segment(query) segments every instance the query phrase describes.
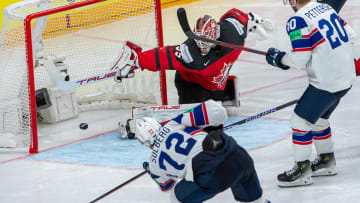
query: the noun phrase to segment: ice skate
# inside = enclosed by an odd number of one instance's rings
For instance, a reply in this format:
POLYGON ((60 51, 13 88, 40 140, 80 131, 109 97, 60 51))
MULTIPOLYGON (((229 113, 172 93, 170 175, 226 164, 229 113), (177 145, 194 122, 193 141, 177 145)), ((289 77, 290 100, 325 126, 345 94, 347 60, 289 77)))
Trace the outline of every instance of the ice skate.
POLYGON ((278 183, 279 187, 291 187, 309 185, 313 183, 311 176, 311 170, 310 161, 308 160, 304 160, 306 161, 297 162, 293 168, 283 173, 278 175, 278 183))
POLYGON ((312 173, 312 177, 325 176, 329 176, 336 175, 337 173, 335 168, 336 164, 336 160, 335 159, 333 151, 332 153, 321 154, 312 162, 311 163, 312 173))

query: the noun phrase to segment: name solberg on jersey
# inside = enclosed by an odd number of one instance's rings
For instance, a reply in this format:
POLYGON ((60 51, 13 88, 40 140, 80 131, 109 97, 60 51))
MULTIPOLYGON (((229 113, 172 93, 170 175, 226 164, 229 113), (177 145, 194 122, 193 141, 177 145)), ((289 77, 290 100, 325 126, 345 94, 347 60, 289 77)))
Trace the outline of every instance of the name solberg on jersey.
POLYGON ((167 136, 171 130, 165 126, 161 128, 161 130, 156 137, 154 144, 154 146, 152 152, 152 157, 151 155, 152 162, 157 163, 156 160, 157 159, 160 145, 164 140, 167 136))

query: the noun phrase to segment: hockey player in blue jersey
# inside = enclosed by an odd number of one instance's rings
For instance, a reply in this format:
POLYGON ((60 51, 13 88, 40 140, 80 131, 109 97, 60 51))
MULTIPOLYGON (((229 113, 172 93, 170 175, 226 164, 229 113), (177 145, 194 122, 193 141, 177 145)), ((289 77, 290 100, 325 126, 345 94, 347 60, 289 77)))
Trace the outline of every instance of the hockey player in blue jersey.
POLYGON ((341 99, 348 91, 351 87, 355 76, 355 68, 350 39, 353 33, 351 29, 347 24, 337 13, 333 8, 326 4, 322 4, 308 0, 284 0, 284 4, 289 2, 296 14, 288 20, 287 27, 287 32, 290 38, 292 48, 292 52, 286 52, 273 48, 269 48, 266 59, 269 64, 285 69, 289 69, 289 67, 301 68, 306 67, 308 75, 309 85, 301 97, 295 108, 291 121, 293 133, 292 138, 295 160, 295 167, 277 176, 279 187, 286 187, 308 185, 313 183, 311 176, 319 176, 336 175, 334 149, 331 130, 329 121, 329 117, 338 105, 341 99), (316 159, 311 163, 310 160, 313 142, 315 147, 317 155, 316 159))
POLYGON ((226 110, 218 103, 212 100, 210 100, 196 106, 192 109, 184 113, 179 115, 162 126, 153 118, 145 117, 135 121, 136 129, 135 131, 136 137, 140 142, 152 149, 149 162, 144 162, 144 168, 158 185, 162 191, 170 191, 170 198, 171 202, 185 202, 200 203, 213 197, 217 194, 229 188, 230 188, 234 197, 237 201, 258 203, 271 202, 262 199, 262 190, 252 159, 244 148, 238 145, 234 139, 222 132, 221 127, 227 118, 226 110))

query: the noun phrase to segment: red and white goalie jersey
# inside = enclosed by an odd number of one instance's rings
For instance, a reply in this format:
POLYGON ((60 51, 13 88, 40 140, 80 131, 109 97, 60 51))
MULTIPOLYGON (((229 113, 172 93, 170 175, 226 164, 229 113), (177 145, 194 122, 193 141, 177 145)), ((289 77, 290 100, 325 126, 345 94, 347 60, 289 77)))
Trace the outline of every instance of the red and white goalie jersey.
MULTIPOLYGON (((157 48, 142 52, 138 52, 139 65, 142 69, 146 69, 152 71, 157 71, 162 69, 171 70, 177 70, 183 79, 189 82, 193 82, 199 84, 206 89, 213 91, 218 90, 224 90, 232 64, 236 61, 241 51, 229 48, 218 46, 212 48, 208 54, 204 56, 201 53, 194 40, 189 39, 180 45, 172 46, 166 46, 163 48, 157 48)), ((218 24, 220 25, 220 36, 219 40, 221 41, 238 45, 243 45, 247 34, 248 14, 235 8, 230 10, 222 16, 218 24)))

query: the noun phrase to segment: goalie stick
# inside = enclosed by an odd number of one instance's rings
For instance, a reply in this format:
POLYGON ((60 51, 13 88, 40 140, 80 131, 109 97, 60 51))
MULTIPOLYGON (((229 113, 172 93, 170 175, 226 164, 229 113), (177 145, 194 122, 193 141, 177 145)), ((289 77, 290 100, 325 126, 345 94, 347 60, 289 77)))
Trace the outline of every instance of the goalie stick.
POLYGON ((191 39, 195 39, 205 41, 211 43, 213 43, 217 45, 234 49, 242 50, 253 53, 267 56, 268 54, 268 52, 261 51, 245 47, 240 45, 232 44, 216 40, 209 39, 207 38, 201 37, 197 35, 192 32, 190 27, 188 21, 185 9, 183 8, 178 8, 177 13, 178 19, 182 29, 185 34, 191 39))
MULTIPOLYGON (((300 100, 296 99, 276 107, 272 108, 268 110, 257 114, 246 118, 242 120, 226 126, 222 129, 225 130, 227 130, 235 126, 244 124, 251 121, 267 115, 271 113, 275 112, 290 106, 297 103, 300 100)), ((89 203, 93 203, 96 202, 99 200, 105 197, 115 191, 121 188, 131 182, 135 180, 148 172, 144 171, 146 170, 142 171, 142 172, 114 188, 100 196, 94 200, 89 203)))
MULTIPOLYGON (((76 88, 82 86, 88 85, 106 80, 111 78, 115 78, 118 70, 114 68, 119 65, 124 66, 125 63, 122 60, 121 62, 122 54, 115 62, 112 66, 109 71, 107 71, 89 76, 69 81, 65 81, 62 77, 60 72, 57 69, 57 68, 53 62, 48 58, 43 59, 44 66, 46 70, 49 74, 50 78, 54 83, 56 87, 62 90, 68 90, 76 88)), ((132 73, 130 70, 128 78, 133 77, 132 73)))
POLYGON ((82 86, 89 85, 94 83, 103 81, 108 79, 113 78, 116 76, 117 70, 110 70, 112 71, 108 71, 101 73, 100 73, 82 78, 70 81, 68 81, 60 80, 56 82, 56 87, 57 87, 62 90, 67 90, 76 88, 82 86))

